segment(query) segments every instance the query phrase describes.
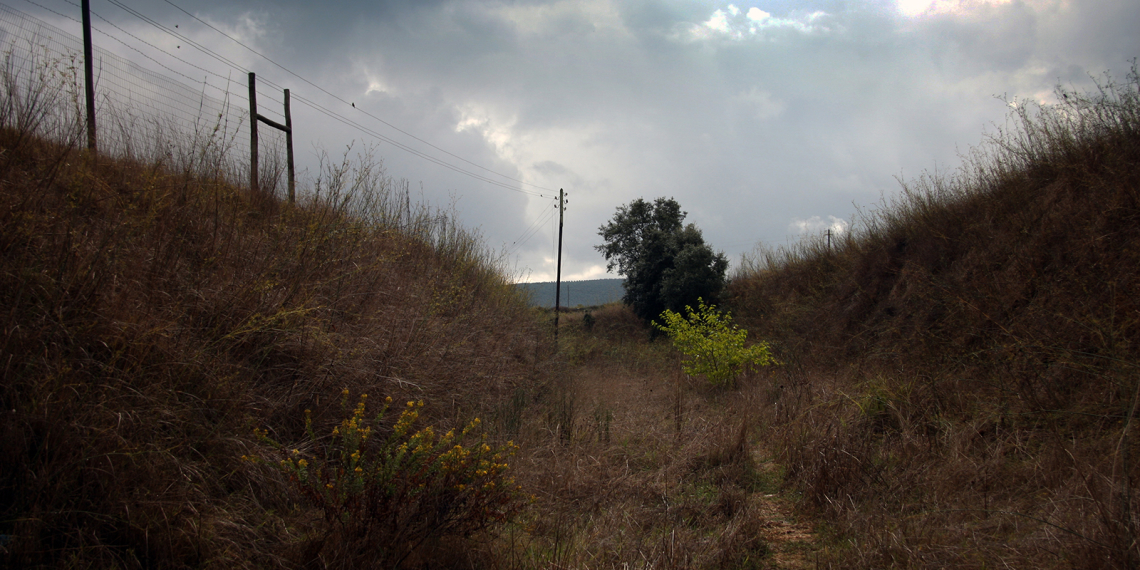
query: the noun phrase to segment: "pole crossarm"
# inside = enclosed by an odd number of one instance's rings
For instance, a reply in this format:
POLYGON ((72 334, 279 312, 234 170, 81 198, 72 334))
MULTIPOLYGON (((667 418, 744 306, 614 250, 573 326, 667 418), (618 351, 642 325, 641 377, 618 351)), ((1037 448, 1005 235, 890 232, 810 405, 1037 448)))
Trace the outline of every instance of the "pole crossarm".
POLYGON ((258 120, 270 126, 278 129, 282 131, 287 133, 291 133, 292 129, 260 114, 256 115, 258 120))

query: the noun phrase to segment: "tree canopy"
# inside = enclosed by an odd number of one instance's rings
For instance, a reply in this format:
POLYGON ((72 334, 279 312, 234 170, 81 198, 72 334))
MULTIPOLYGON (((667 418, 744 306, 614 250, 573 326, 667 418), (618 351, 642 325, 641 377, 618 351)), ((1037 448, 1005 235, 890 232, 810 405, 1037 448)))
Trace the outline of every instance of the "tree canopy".
POLYGON ((595 247, 608 261, 607 269, 625 277, 625 294, 623 299, 641 319, 656 320, 666 309, 678 312, 688 305, 695 304, 699 298, 715 300, 723 287, 728 263, 723 253, 715 253, 704 241, 700 231, 694 224, 682 225, 686 214, 674 199, 658 198, 651 203, 640 198, 618 208, 612 220, 598 229, 605 243, 595 247))

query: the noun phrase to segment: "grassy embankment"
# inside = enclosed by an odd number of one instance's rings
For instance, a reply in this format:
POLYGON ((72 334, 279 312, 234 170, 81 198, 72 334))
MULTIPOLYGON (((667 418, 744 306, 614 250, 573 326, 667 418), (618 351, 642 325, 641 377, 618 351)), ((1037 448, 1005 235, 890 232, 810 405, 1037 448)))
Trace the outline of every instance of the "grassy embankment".
MULTIPOLYGON (((404 566, 500 568, 707 568, 805 565, 808 558, 834 566, 1135 567, 1137 367, 1137 96, 1135 76, 1126 88, 1107 90, 1103 100, 1068 94, 1066 105, 1036 118, 1027 110, 956 178, 924 178, 831 251, 814 241, 767 257, 734 278, 729 298, 739 320, 778 348, 783 367, 743 379, 738 390, 715 390, 680 376, 675 354, 620 307, 595 310, 593 326, 568 315, 558 348, 474 236, 454 227, 443 233, 430 211, 408 212, 375 162, 330 163, 297 207, 243 191, 223 146, 208 135, 185 145, 132 131, 134 156, 97 162, 76 147, 81 131, 68 96, 22 90, 0 107, 0 307, 4 307, 0 396, 0 483, 0 557, 15 567, 368 567, 399 550, 404 566), (534 498, 510 524, 397 545, 328 516, 278 470, 242 456, 279 457, 256 428, 315 463, 346 415, 340 396, 425 400, 422 422, 443 431, 482 416, 492 443, 518 442, 509 470, 534 498), (826 548, 818 553, 777 496, 783 475, 825 526, 826 548), (311 412, 316 439, 305 430, 305 409, 311 412)), ((374 426, 390 434, 393 417, 374 426)))
POLYGON ((787 482, 835 536, 820 564, 859 568, 908 567, 1137 568, 1140 564, 1140 444, 1136 426, 1140 391, 1140 85, 1134 70, 1124 85, 1106 85, 1098 94, 1059 93, 1059 106, 1018 105, 1008 125, 967 157, 967 164, 954 176, 932 175, 904 183, 902 196, 859 218, 860 226, 831 249, 819 240, 761 254, 735 276, 730 287, 731 307, 755 335, 774 341, 787 366, 760 414, 777 458, 787 469, 787 482))
MULTIPOLYGON (((83 132, 68 80, 47 64, 39 69, 7 69, 0 106, 0 357, 0 536, 0 562, 10 567, 290 567, 305 559, 305 549, 337 532, 277 469, 242 457, 279 458, 264 436, 316 456, 328 438, 307 436, 304 411, 310 410, 315 433, 326 434, 345 418, 341 392, 426 402, 420 425, 434 424, 440 433, 491 409, 517 386, 542 376, 537 364, 548 350, 532 316, 497 262, 470 231, 441 227, 433 212, 401 203, 392 181, 374 161, 328 163, 295 208, 267 194, 254 196, 229 181, 241 178, 226 150, 224 131, 189 140, 162 139, 168 129, 128 132, 130 156, 98 158, 77 148, 83 132)), ((331 545, 317 554, 328 565, 349 560, 331 545)), ((100 123, 114 130, 117 117, 104 115, 100 123)))
MULTIPOLYGON (((642 567, 699 568, 764 565, 773 560, 763 536, 783 528, 761 496, 777 484, 753 459, 747 411, 755 396, 709 390, 681 379, 668 346, 647 343, 647 330, 620 307, 598 310, 592 331, 574 317, 565 318, 561 347, 556 351, 540 313, 529 309, 476 236, 455 227, 443 231, 432 211, 408 209, 394 183, 368 155, 358 162, 329 162, 295 207, 240 188, 241 167, 228 152, 224 129, 175 139, 167 125, 103 115, 127 156, 95 158, 79 148, 83 135, 74 82, 49 66, 5 74, 0 109, 0 371, 0 563, 8 567, 283 567, 449 567, 463 568, 642 567), (273 464, 336 466, 350 416, 360 393, 378 405, 386 398, 425 401, 417 428, 434 425, 438 437, 478 416, 493 445, 520 444, 508 470, 534 499, 504 526, 452 488, 435 488, 442 500, 424 504, 404 482, 423 476, 406 470, 391 480, 408 501, 359 503, 309 494, 273 464), (467 524, 445 533, 423 528, 425 506, 448 506, 467 524)), ((376 442, 397 430, 395 413, 371 424, 377 436, 360 449, 371 458, 383 449, 376 442)), ((353 496, 351 468, 334 482, 353 496)), ((281 178, 267 172, 262 188, 281 178)))

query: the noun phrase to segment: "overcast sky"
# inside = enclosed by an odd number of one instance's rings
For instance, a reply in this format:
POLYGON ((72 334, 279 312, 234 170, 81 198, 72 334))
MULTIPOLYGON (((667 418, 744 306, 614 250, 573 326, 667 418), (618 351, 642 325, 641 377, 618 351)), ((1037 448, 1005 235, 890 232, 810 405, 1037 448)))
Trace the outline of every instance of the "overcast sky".
MULTIPOLYGON (((607 278, 598 231, 619 206, 638 198, 674 197, 713 247, 735 260, 760 243, 775 247, 829 227, 844 229, 858 208, 871 209, 901 188, 896 179, 957 168, 960 156, 1006 119, 1007 107, 997 96, 1050 102, 1056 84, 1084 90, 1107 71, 1121 80, 1140 51, 1140 2, 1113 0, 791 2, 786 0, 692 1, 673 0, 499 1, 431 0, 318 2, 310 0, 91 0, 92 11, 122 27, 122 34, 96 18, 95 27, 120 36, 127 32, 233 78, 244 100, 244 74, 211 59, 124 10, 123 6, 184 34, 299 95, 329 106, 379 133, 445 161, 528 191, 516 192, 459 174, 294 105, 298 162, 314 170, 318 148, 337 154, 349 143, 374 144, 390 176, 409 179, 415 197, 457 209, 464 225, 481 230, 489 247, 508 252, 519 280, 553 280, 556 231, 550 198, 562 187, 570 194, 565 221, 563 279, 607 278), (180 8, 355 106, 338 102, 182 12, 180 8), (539 229, 526 243, 515 243, 535 223, 539 229), (366 116, 367 112, 437 149, 366 116)), ((75 26, 44 8, 75 16, 79 9, 65 0, 5 0, 10 6, 70 30, 75 26)))

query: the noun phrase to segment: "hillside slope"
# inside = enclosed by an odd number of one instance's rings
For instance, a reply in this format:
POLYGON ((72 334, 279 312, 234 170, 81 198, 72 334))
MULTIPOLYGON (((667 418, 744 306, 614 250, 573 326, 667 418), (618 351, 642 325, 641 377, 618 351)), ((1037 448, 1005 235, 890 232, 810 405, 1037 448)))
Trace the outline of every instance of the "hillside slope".
POLYGON ((295 207, 233 187, 207 164, 100 159, 6 126, 0 129, 0 368, 0 536, 0 565, 9 567, 289 567, 331 549, 296 552, 298 545, 324 545, 333 531, 311 510, 298 510, 286 477, 243 456, 276 456, 267 438, 309 453, 318 451, 305 417, 319 434, 327 434, 347 416, 341 394, 427 401, 421 418, 443 432, 472 418, 538 374, 536 360, 545 349, 524 301, 474 237, 461 231, 434 234, 430 216, 387 216, 382 204, 392 182, 371 164, 344 165, 342 173, 322 172, 324 194, 295 207))
POLYGON ((1042 108, 1018 103, 1010 124, 969 156, 967 165, 955 176, 928 176, 905 184, 902 196, 861 219, 861 228, 831 249, 818 240, 761 255, 732 280, 728 293, 737 316, 754 333, 777 344, 787 367, 768 413, 779 431, 790 478, 810 502, 862 546, 839 557, 858 567, 905 566, 1138 567, 1140 498, 1133 489, 1140 481, 1140 449, 1135 426, 1140 391, 1140 150, 1140 84, 1134 71, 1124 86, 1108 84, 1092 96, 1059 90, 1060 105, 1042 108))

